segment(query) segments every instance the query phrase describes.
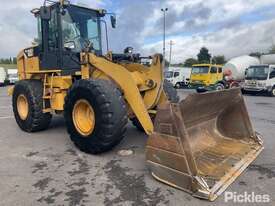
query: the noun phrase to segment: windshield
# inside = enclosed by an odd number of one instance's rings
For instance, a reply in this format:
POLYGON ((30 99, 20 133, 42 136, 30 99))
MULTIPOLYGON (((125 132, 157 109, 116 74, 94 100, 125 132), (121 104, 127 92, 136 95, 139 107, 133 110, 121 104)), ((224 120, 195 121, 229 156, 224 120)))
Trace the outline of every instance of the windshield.
POLYGON ((9 74, 9 76, 8 74, 9 78, 17 78, 18 76, 18 74, 9 74))
POLYGON ((76 52, 81 52, 90 42, 92 45, 92 49, 97 52, 101 53, 101 44, 100 23, 100 19, 95 11, 90 10, 82 8, 74 7, 69 7, 64 16, 63 14, 61 19, 63 38, 63 43, 64 47, 76 52))
POLYGON ((267 66, 254 66, 256 67, 251 67, 247 69, 246 75, 246 79, 249 80, 266 80, 268 77, 269 71, 269 67, 267 66))
POLYGON ((205 67, 193 67, 192 70, 192 74, 207 74, 209 71, 209 67, 207 66, 203 66, 205 67))
POLYGON ((165 72, 164 74, 165 78, 172 78, 173 76, 173 72, 165 72))

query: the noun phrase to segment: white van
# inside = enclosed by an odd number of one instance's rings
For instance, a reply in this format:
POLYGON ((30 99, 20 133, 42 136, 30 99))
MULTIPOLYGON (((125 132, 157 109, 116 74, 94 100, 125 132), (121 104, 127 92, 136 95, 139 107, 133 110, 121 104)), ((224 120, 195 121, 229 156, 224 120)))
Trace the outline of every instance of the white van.
POLYGON ((4 68, 0 67, 0 86, 4 86, 6 82, 7 74, 4 68))
POLYGON ((14 84, 19 80, 18 75, 18 70, 16 69, 8 69, 8 80, 9 84, 14 84))
POLYGON ((164 75, 166 80, 167 80, 171 83, 172 83, 174 87, 178 89, 187 86, 189 84, 191 72, 192 69, 191 68, 183 67, 184 68, 178 67, 171 67, 166 71, 165 71, 164 75))

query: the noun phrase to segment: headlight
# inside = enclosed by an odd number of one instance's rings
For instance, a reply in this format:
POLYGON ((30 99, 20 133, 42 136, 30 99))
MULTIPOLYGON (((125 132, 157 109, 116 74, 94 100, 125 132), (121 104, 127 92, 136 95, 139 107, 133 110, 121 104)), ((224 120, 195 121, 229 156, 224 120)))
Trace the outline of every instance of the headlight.
POLYGON ((264 82, 260 82, 259 81, 258 86, 263 87, 267 86, 266 85, 266 83, 264 82))

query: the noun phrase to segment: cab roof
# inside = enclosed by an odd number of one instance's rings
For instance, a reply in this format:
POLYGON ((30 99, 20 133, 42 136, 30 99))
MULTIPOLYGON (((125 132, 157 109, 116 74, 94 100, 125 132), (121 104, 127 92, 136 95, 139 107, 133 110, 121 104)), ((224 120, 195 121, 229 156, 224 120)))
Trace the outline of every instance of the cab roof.
POLYGON ((205 67, 209 67, 213 66, 218 67, 224 67, 222 65, 210 64, 194 64, 193 67, 199 67, 200 66, 205 67))
MULTIPOLYGON (((80 8, 89 10, 97 12, 103 16, 106 16, 104 15, 108 12, 104 9, 96 9, 87 7, 80 5, 72 4, 68 1, 64 1, 66 2, 65 6, 71 6, 80 8)), ((51 1, 47 0, 48 4, 45 6, 49 7, 53 7, 57 5, 60 5, 60 2, 56 1, 53 1, 49 0, 51 1)), ((31 13, 35 14, 33 15, 38 15, 40 11, 40 9, 39 8, 35 8, 31 10, 31 13)))

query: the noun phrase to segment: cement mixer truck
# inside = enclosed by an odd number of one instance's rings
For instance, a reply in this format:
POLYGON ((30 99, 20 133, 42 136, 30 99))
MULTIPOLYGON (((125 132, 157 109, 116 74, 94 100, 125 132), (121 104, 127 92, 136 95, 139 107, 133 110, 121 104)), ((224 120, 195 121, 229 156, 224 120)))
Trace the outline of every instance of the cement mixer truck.
POLYGON ((225 64, 222 68, 222 74, 219 75, 217 79, 213 83, 209 85, 205 85, 198 88, 197 87, 197 92, 201 93, 201 92, 217 90, 221 90, 234 88, 239 87, 244 83, 246 69, 251 65, 259 65, 261 61, 257 58, 245 55, 246 56, 240 56, 232 59, 225 64))
POLYGON ((259 65, 253 65, 248 68, 246 72, 245 81, 243 88, 243 93, 250 94, 252 94, 250 95, 262 93, 267 94, 272 97, 275 97, 275 54, 272 54, 268 55, 262 55, 260 59, 261 64, 259 65))
POLYGON ((239 87, 244 83, 246 71, 251 65, 258 65, 260 64, 260 60, 258 58, 249 56, 247 55, 243 55, 245 56, 240 56, 232 59, 226 63, 223 67, 224 77, 223 84, 224 84, 226 88, 230 88, 239 87))

